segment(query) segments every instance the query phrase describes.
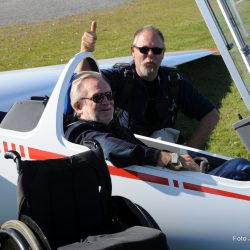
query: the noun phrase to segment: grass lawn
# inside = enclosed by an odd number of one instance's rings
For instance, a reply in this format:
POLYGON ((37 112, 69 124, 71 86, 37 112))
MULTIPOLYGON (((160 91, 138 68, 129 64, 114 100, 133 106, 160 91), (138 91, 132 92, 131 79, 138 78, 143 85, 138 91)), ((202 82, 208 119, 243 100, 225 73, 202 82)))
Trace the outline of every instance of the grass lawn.
MULTIPOLYGON (((165 1, 159 0, 137 0, 115 9, 98 11, 38 23, 9 26, 0 26, 0 52, 1 56, 0 71, 47 65, 66 63, 79 49, 80 40, 82 33, 90 28, 90 23, 93 19, 97 21, 97 31, 98 39, 94 55, 97 59, 129 55, 133 34, 136 29, 146 24, 152 23, 162 30, 167 40, 167 50, 172 51, 216 47, 201 16, 194 0, 169 0, 165 1)), ((215 102, 221 112, 221 120, 203 148, 212 152, 233 157, 250 157, 232 127, 232 123, 238 120, 238 112, 244 117, 250 115, 239 95, 220 55, 216 55, 180 66, 180 70, 209 98, 215 102)), ((196 123, 180 115, 178 119, 177 126, 183 130, 184 135, 188 137, 196 123)))

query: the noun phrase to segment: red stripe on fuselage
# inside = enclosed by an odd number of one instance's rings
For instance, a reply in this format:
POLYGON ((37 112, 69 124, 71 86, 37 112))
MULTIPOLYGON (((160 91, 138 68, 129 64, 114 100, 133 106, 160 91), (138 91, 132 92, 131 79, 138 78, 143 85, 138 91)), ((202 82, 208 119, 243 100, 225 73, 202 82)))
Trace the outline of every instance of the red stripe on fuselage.
POLYGON ((8 147, 7 142, 3 141, 4 152, 7 152, 8 151, 8 147))
POLYGON ((169 186, 169 182, 167 178, 160 177, 138 172, 135 171, 118 168, 112 166, 108 166, 110 174, 113 175, 122 177, 132 179, 155 183, 169 186))
MULTIPOLYGON (((21 157, 25 158, 25 155, 24 146, 20 145, 19 148, 21 157)), ((10 150, 8 146, 8 143, 4 141, 3 142, 4 152, 8 152, 6 151, 10 150)), ((17 151, 17 148, 15 143, 10 143, 11 150, 17 151)))
POLYGON ((61 158, 65 157, 65 155, 54 153, 38 149, 28 147, 29 157, 30 159, 37 160, 54 159, 61 158))
POLYGON ((190 183, 183 182, 183 185, 184 189, 206 193, 222 196, 233 198, 250 201, 250 196, 239 194, 227 191, 202 186, 190 183))
POLYGON ((20 145, 19 147, 20 149, 20 153, 21 157, 25 158, 25 155, 24 146, 20 145))
MULTIPOLYGON (((137 180, 149 182, 169 186, 169 182, 168 178, 165 178, 148 174, 138 172, 130 170, 125 169, 117 168, 113 166, 108 166, 110 174, 116 176, 137 180)), ((243 200, 250 201, 250 196, 217 189, 203 186, 191 183, 183 182, 183 188, 187 190, 195 191, 203 193, 207 193, 225 197, 239 199, 243 200)), ((29 158, 33 160, 37 160, 54 159, 66 157, 65 155, 50 152, 38 149, 28 147, 29 158)), ((6 141, 3 141, 4 152, 8 152, 8 145, 6 141)), ((177 180, 173 180, 174 187, 180 188, 179 181, 177 180)), ((21 154, 24 153, 24 147, 20 145, 21 154)), ((13 145, 11 143, 11 147, 15 147, 13 145)))
POLYGON ((174 187, 179 188, 179 185, 178 180, 173 180, 174 187))
POLYGON ((13 143, 11 143, 11 149, 15 151, 16 151, 16 145, 13 143))

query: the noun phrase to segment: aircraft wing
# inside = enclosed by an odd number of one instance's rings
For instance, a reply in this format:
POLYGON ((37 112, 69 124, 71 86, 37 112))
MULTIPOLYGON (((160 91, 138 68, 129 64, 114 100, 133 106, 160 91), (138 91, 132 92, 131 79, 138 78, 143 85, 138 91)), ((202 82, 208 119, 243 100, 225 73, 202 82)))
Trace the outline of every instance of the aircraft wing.
POLYGON ((28 99, 32 96, 46 96, 44 95, 50 96, 51 93, 65 65, 59 65, 55 66, 52 66, 33 68, 17 70, 10 71, 0 72, 0 111, 4 111, 7 112, 14 103, 18 100, 28 99))
POLYGON ((216 49, 208 49, 206 50, 193 50, 178 52, 167 52, 162 62, 162 65, 172 67, 176 66, 193 61, 210 55, 214 54, 218 52, 216 49))
MULTIPOLYGON (((217 53, 216 49, 203 49, 198 50, 181 51, 175 52, 166 52, 164 56, 164 58, 161 65, 163 66, 174 67, 195 60, 217 53)), ((98 60, 99 65, 101 69, 111 68, 116 63, 128 63, 132 61, 132 56, 127 56, 129 57, 121 57, 117 58, 105 59, 98 60)))
MULTIPOLYGON (((14 103, 18 100, 28 99, 32 96, 50 96, 51 93, 65 65, 57 65, 33 68, 0 72, 0 111, 7 112, 14 103)), ((202 50, 181 51, 177 52, 166 52, 161 65, 172 67, 208 56, 216 52, 216 50, 208 49, 202 50)), ((104 59, 98 60, 98 64, 101 69, 110 68, 116 63, 128 63, 132 61, 132 55, 127 57, 121 57, 108 59, 104 59)))

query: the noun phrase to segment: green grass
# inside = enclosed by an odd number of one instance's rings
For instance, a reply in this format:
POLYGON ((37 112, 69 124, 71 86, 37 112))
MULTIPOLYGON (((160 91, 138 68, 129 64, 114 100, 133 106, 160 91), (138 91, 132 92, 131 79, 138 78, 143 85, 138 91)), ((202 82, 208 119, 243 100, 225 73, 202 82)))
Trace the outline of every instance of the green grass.
MULTIPOLYGON (((0 26, 0 50, 1 58, 0 71, 47 65, 66 63, 79 49, 80 40, 83 32, 89 30, 91 20, 97 20, 97 31, 98 39, 94 55, 98 58, 108 58, 118 56, 125 56, 130 54, 130 46, 134 31, 143 25, 152 23, 162 30, 166 38, 168 51, 216 47, 202 18, 193 0, 169 0, 165 1, 159 0, 139 0, 115 9, 98 11, 38 23, 9 26, 0 26)), ((203 148, 216 153, 234 157, 245 157, 250 159, 248 154, 232 127, 232 123, 237 121, 237 113, 240 112, 245 117, 249 114, 238 93, 220 56, 216 55, 181 66, 180 70, 208 97, 218 105, 221 115, 221 120, 203 148)), ((181 116, 178 119, 178 127, 182 128, 184 135, 188 137, 196 123, 181 116)))

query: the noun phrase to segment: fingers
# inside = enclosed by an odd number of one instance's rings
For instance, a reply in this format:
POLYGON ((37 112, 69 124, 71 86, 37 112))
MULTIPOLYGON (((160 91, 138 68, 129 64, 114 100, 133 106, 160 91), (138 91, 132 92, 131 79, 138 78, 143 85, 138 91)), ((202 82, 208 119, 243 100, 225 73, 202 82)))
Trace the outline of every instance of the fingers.
POLYGON ((157 165, 162 166, 167 166, 171 160, 171 156, 169 152, 161 151, 160 156, 159 154, 159 158, 157 164, 157 165))
POLYGON ((92 21, 91 26, 91 31, 92 33, 96 33, 97 24, 96 21, 92 21))
POLYGON ((180 160, 184 168, 185 168, 192 171, 200 172, 200 168, 199 165, 196 164, 190 155, 181 155, 180 158, 180 160))
POLYGON ((97 25, 96 21, 92 21, 91 26, 91 31, 85 32, 84 33, 81 40, 81 51, 88 52, 93 52, 95 48, 95 42, 97 39, 96 33, 97 25))
POLYGON ((81 42, 81 51, 84 51, 93 52, 95 47, 96 36, 88 32, 85 32, 83 35, 81 42))

